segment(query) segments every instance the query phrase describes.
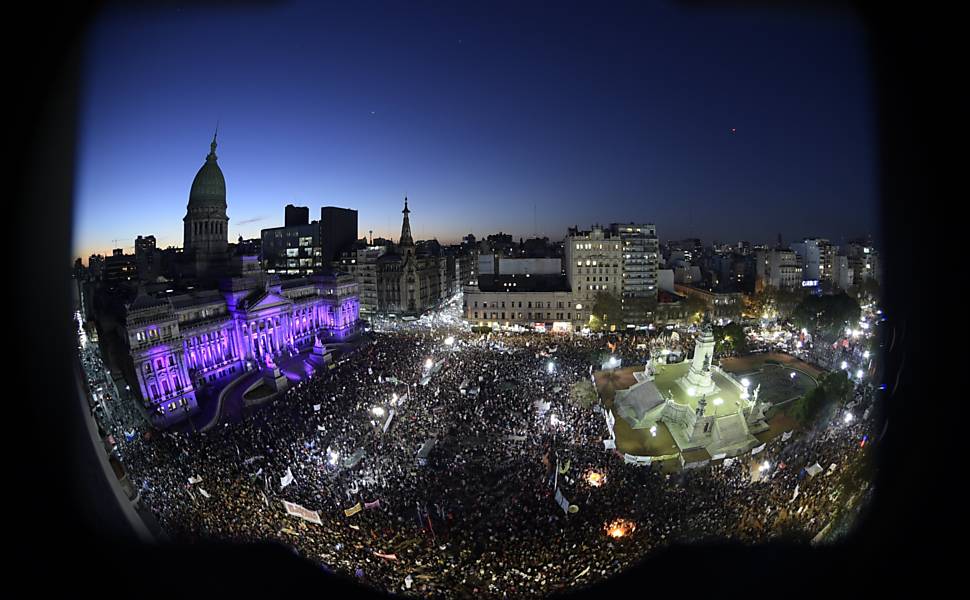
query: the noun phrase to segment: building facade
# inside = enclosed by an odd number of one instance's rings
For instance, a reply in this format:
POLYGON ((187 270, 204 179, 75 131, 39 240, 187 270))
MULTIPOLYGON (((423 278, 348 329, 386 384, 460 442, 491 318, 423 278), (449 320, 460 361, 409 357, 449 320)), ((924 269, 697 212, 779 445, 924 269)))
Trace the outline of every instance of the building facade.
POLYGON ((411 233, 408 202, 406 197, 403 212, 402 232, 399 243, 388 248, 386 252, 377 259, 377 290, 378 310, 383 313, 414 315, 419 314, 439 303, 442 297, 442 272, 439 257, 429 254, 418 253, 411 233))
POLYGON ((343 340, 356 334, 359 312, 356 285, 348 274, 334 273, 284 281, 264 274, 224 280, 218 290, 207 290, 161 299, 141 293, 127 309, 125 332, 138 389, 155 426, 166 427, 197 411, 197 391, 206 384, 237 376, 253 368, 259 368, 284 353, 294 353, 313 344, 318 337, 323 341, 343 340))

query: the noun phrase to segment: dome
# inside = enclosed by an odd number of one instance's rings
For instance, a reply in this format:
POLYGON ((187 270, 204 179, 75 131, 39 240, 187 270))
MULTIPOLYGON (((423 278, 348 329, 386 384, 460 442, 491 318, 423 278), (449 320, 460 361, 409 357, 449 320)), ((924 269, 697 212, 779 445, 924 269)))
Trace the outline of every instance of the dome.
POLYGON ((224 176, 217 162, 217 157, 215 151, 217 145, 215 135, 210 146, 211 150, 205 162, 196 175, 191 186, 189 200, 189 207, 216 207, 226 209, 226 186, 224 176))

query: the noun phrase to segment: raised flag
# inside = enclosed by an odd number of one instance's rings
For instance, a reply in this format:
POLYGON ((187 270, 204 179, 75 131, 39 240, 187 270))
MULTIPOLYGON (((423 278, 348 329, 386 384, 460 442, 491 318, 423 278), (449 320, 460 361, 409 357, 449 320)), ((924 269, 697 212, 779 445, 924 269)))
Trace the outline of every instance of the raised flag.
POLYGON ((194 484, 192 485, 199 483, 203 480, 201 476, 193 476, 188 479, 189 484, 194 484))
POLYGON ((289 485, 294 481, 294 477, 291 471, 291 468, 288 467, 287 471, 284 477, 281 478, 281 490, 289 485))
POLYGON ((366 509, 370 509, 379 508, 380 506, 380 501, 379 499, 371 502, 365 502, 364 504, 364 508, 366 509))
POLYGON ((765 449, 766 445, 767 444, 763 443, 761 445, 754 448, 753 448, 751 452, 752 456, 753 456, 759 453, 765 449))
POLYGON ((205 490, 203 488, 199 488, 200 493, 206 498, 210 498, 210 494, 205 490))
POLYGON ((788 431, 783 433, 781 437, 782 441, 786 441, 793 435, 793 431, 788 431))
POLYGON ((313 404, 313 409, 315 412, 319 412, 321 408, 321 404, 315 404, 314 406, 313 404))

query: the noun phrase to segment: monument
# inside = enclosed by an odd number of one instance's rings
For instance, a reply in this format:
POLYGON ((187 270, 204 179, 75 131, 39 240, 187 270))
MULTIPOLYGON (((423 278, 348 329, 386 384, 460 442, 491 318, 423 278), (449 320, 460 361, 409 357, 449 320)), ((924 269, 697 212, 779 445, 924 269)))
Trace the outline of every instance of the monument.
POLYGON ((718 393, 719 389, 712 379, 712 363, 715 343, 710 321, 706 318, 696 343, 695 350, 687 374, 680 378, 677 382, 689 396, 694 397, 712 396, 718 393))

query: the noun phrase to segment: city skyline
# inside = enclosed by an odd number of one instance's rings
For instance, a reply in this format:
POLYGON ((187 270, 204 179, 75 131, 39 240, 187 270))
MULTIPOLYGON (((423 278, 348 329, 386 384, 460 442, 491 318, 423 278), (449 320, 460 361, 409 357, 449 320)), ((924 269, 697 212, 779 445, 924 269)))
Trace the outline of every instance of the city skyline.
POLYGON ((410 200, 415 238, 454 243, 469 232, 480 238, 502 230, 517 239, 537 236, 560 240, 569 226, 631 221, 655 223, 662 241, 699 236, 703 241, 772 243, 779 233, 788 241, 808 236, 826 237, 837 243, 862 234, 878 237, 874 147, 865 52, 860 27, 849 19, 784 13, 693 13, 663 5, 634 12, 625 8, 610 17, 496 11, 465 19, 421 6, 398 15, 394 6, 370 14, 292 5, 267 10, 107 13, 91 31, 85 62, 73 255, 109 254, 113 247, 130 248, 137 235, 156 235, 159 247, 179 246, 189 188, 218 121, 220 162, 227 179, 229 239, 259 237, 260 229, 282 226, 284 205, 310 206, 312 220, 327 205, 357 209, 361 218, 358 235, 397 239, 404 195, 410 200))

